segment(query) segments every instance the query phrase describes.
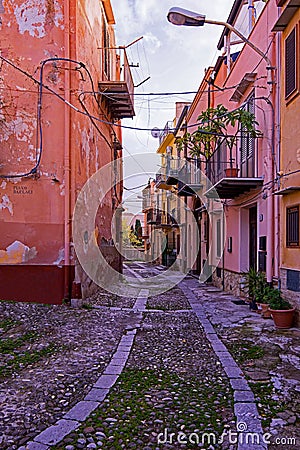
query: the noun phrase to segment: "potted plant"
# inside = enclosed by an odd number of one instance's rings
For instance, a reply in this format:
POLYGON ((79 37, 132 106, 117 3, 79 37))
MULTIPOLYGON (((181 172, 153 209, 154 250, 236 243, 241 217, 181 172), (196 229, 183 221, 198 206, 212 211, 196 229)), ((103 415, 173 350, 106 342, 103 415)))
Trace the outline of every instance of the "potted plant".
POLYGON ((248 297, 250 304, 250 309, 257 311, 260 311, 261 307, 262 300, 267 284, 264 272, 257 272, 252 266, 248 271, 244 273, 244 280, 243 284, 244 290, 248 297))
POLYGON ((263 318, 271 318, 270 306, 270 302, 273 297, 275 289, 269 285, 268 284, 266 280, 265 281, 265 285, 263 286, 258 294, 258 298, 260 302, 259 301, 258 306, 263 318))
POLYGON ((286 329, 292 327, 294 316, 295 308, 286 300, 282 296, 280 291, 271 287, 271 291, 269 293, 269 306, 270 312, 275 324, 276 328, 282 329, 286 329))

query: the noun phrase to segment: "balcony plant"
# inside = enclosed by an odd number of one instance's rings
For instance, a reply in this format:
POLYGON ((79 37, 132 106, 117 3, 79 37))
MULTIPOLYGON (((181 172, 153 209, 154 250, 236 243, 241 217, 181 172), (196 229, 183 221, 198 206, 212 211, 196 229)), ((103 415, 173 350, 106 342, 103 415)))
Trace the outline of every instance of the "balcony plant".
POLYGON ((229 155, 230 169, 238 169, 233 166, 233 149, 236 144, 241 130, 246 133, 249 133, 250 137, 258 137, 262 133, 255 127, 259 124, 255 119, 255 115, 242 107, 232 111, 230 111, 224 106, 220 104, 215 108, 209 107, 198 116, 198 126, 197 130, 191 133, 187 132, 183 137, 177 139, 176 144, 179 151, 187 148, 191 156, 199 158, 203 157, 206 163, 208 162, 218 148, 220 144, 224 141, 229 150, 229 155))

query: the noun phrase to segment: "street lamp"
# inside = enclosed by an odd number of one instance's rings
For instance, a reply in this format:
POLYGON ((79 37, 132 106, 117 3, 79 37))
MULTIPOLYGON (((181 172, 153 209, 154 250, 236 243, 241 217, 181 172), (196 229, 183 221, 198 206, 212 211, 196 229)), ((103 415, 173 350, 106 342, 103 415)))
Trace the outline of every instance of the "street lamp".
POLYGON ((167 18, 169 22, 175 25, 194 26, 204 26, 205 23, 223 26, 227 28, 232 32, 237 35, 240 39, 248 45, 266 61, 268 66, 267 69, 272 69, 272 64, 269 58, 265 54, 233 26, 226 22, 207 19, 205 15, 197 13, 178 7, 172 7, 167 14, 167 18))

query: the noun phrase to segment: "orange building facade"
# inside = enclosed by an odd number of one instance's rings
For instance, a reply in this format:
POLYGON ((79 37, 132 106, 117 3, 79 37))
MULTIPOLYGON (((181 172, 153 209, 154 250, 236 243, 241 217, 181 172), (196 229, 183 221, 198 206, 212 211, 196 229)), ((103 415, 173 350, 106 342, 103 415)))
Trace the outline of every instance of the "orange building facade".
MULTIPOLYGON (((134 116, 132 96, 133 86, 129 67, 124 49, 115 49, 113 12, 109 0, 96 1, 72 0, 27 0, 3 0, 0 15, 1 19, 0 68, 0 223, 1 227, 0 246, 0 298, 9 300, 34 301, 59 304, 66 298, 70 298, 76 262, 72 241, 72 215, 77 196, 87 180, 102 167, 122 157, 121 134, 119 125, 122 118, 134 116)), ((121 259, 113 244, 111 225, 113 214, 121 202, 122 186, 120 182, 107 195, 99 207, 95 226, 98 243, 108 253, 112 266, 121 270, 121 259)), ((79 281, 87 285, 83 272, 78 270, 79 281)))
POLYGON ((280 140, 281 144, 280 149, 280 184, 278 194, 281 200, 280 217, 281 232, 280 237, 280 267, 281 287, 287 298, 292 299, 299 308, 300 302, 300 220, 300 126, 299 120, 300 112, 300 9, 300 1, 288 1, 278 0, 277 5, 282 8, 278 19, 273 30, 279 33, 281 43, 280 98, 280 125, 281 133, 280 140))

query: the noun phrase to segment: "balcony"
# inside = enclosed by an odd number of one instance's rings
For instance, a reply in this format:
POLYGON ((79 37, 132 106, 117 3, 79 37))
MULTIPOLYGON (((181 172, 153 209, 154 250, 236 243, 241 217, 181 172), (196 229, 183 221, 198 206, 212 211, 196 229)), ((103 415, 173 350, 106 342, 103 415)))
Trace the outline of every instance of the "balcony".
POLYGON ((157 211, 158 210, 151 208, 147 213, 147 224, 150 225, 159 225, 161 222, 161 212, 157 211))
POLYGON ((171 190, 172 188, 172 186, 167 184, 167 178, 166 171, 166 167, 162 167, 158 173, 156 175, 156 187, 159 189, 167 190, 171 190))
POLYGON ((178 196, 192 196, 196 195, 202 189, 203 185, 203 181, 201 175, 201 161, 198 159, 192 159, 188 161, 184 161, 179 170, 178 177, 179 178, 178 185, 178 193, 177 191, 178 196))
POLYGON ((167 156, 166 163, 166 184, 169 185, 175 185, 178 183, 178 179, 180 175, 180 172, 185 162, 183 159, 177 158, 168 158, 167 156))
POLYGON ((149 234, 150 235, 148 226, 146 227, 142 227, 142 239, 146 239, 149 238, 149 234))
POLYGON ((263 185, 263 177, 256 177, 257 171, 257 162, 255 158, 255 142, 253 138, 247 138, 248 140, 241 144, 244 146, 238 150, 236 148, 231 155, 228 155, 228 148, 220 146, 207 163, 206 175, 210 182, 210 186, 205 193, 205 196, 209 198, 233 199, 248 192, 253 189, 257 189, 263 185), (241 162, 237 163, 238 159, 241 162))
POLYGON ((150 187, 147 186, 142 192, 142 211, 143 213, 148 212, 146 211, 152 207, 153 207, 152 202, 150 187))
POLYGON ((157 153, 162 154, 166 152, 168 146, 172 145, 174 142, 174 125, 172 121, 168 121, 165 126, 163 130, 160 132, 159 139, 159 148, 157 149, 157 153))
POLYGON ((124 118, 132 118, 135 116, 134 107, 134 85, 130 67, 127 57, 125 48, 102 48, 103 72, 106 79, 99 82, 98 85, 99 92, 112 116, 116 121, 124 118), (117 75, 113 75, 113 70, 111 70, 112 64, 117 58, 121 73, 119 77, 117 69, 117 75))

